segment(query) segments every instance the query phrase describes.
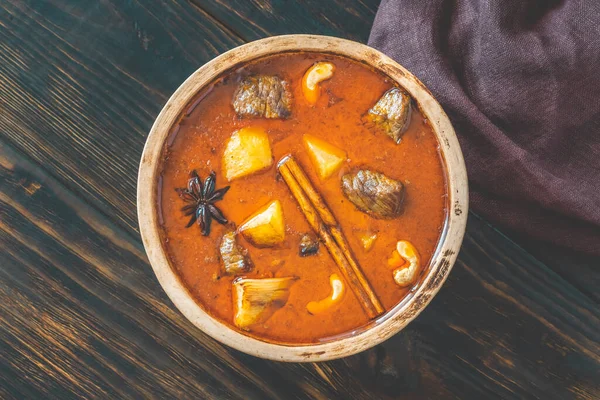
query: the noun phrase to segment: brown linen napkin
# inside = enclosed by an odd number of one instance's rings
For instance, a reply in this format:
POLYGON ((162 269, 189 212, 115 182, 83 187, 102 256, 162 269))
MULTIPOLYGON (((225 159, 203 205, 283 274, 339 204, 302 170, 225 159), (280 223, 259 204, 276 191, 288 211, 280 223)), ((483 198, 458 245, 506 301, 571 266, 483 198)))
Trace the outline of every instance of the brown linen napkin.
POLYGON ((571 1, 529 0, 500 1, 382 0, 368 43, 392 57, 422 80, 446 110, 455 127, 464 153, 470 181, 471 208, 498 226, 527 238, 542 241, 592 255, 600 255, 600 0, 571 1))

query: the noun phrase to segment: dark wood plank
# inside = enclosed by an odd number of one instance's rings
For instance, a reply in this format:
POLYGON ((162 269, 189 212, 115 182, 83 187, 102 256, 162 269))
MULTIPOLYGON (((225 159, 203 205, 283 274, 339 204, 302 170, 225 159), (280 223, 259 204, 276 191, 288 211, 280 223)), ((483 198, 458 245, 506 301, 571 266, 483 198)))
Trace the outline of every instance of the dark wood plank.
POLYGON ((257 359, 226 348, 198 331, 175 310, 156 281, 146 260, 140 243, 38 167, 5 145, 0 147, 0 333, 2 368, 10 373, 0 376, 0 387, 6 387, 15 398, 42 393, 46 397, 66 398, 72 396, 134 398, 138 397, 223 398, 331 398, 387 399, 402 398, 488 398, 497 396, 508 398, 544 397, 548 399, 597 398, 600 394, 597 377, 600 372, 600 313, 597 306, 554 273, 501 237, 476 218, 471 218, 466 242, 458 263, 444 288, 429 306, 406 330, 374 349, 346 359, 317 364, 283 364, 257 359))
POLYGON ((167 98, 186 77, 205 62, 226 50, 242 43, 240 39, 199 9, 184 1, 95 1, 93 6, 86 2, 57 0, 49 2, 25 1, 4 2, 0 3, 0 79, 2 86, 0 93, 0 135, 50 170, 64 182, 131 231, 138 229, 135 213, 135 187, 137 168, 145 139, 154 119, 167 98))
POLYGON ((524 249, 546 265, 579 290, 600 305, 600 275, 599 271, 600 263, 600 257, 583 254, 566 248, 561 248, 549 243, 532 240, 531 238, 515 232, 506 231, 507 236, 521 245, 524 249))
POLYGON ((312 0, 297 1, 277 0, 266 1, 228 0, 191 0, 191 2, 227 26, 244 40, 250 41, 269 36, 294 33, 318 34, 342 37, 366 43, 380 0, 330 0, 326 1, 312 0))

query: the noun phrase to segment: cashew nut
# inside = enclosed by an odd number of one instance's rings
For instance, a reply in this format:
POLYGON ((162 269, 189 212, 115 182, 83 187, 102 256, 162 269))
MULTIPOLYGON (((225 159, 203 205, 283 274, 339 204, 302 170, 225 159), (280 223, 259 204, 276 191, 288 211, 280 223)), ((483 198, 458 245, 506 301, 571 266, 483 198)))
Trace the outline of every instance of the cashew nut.
POLYGON ((302 82, 302 87, 303 93, 307 101, 311 104, 315 104, 320 96, 321 89, 319 83, 331 78, 335 69, 334 64, 327 62, 317 62, 305 72, 302 82))
POLYGON ((397 255, 405 261, 402 266, 396 268, 393 272, 394 281, 401 287, 406 287, 414 283, 417 279, 420 267, 420 258, 414 246, 408 241, 403 240, 397 242, 396 251, 388 262, 390 265, 395 267, 396 255, 397 255), (407 262, 409 266, 406 266, 407 262))
POLYGON ((313 315, 321 313, 327 310, 335 305, 341 301, 345 293, 346 289, 345 285, 338 275, 334 273, 330 277, 330 283, 332 288, 332 292, 330 296, 320 300, 316 301, 312 301, 308 303, 306 307, 308 312, 313 315))

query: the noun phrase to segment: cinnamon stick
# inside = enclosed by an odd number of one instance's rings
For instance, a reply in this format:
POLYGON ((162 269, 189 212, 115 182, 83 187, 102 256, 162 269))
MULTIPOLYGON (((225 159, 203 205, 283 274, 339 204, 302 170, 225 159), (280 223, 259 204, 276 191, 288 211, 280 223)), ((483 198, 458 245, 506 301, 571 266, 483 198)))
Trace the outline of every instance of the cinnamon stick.
POLYGON ((327 206, 323 198, 314 187, 304 172, 290 154, 279 161, 278 168, 280 173, 298 203, 310 226, 320 237, 351 288, 359 300, 361 305, 370 318, 374 318, 383 313, 384 310, 353 254, 335 218, 327 206))
POLYGON ((352 251, 335 218, 325 202, 323 198, 310 181, 303 170, 291 155, 286 161, 288 167, 304 191, 324 222, 328 227, 336 242, 345 255, 354 272, 360 280, 362 286, 380 315, 384 310, 372 288, 369 284, 352 251))

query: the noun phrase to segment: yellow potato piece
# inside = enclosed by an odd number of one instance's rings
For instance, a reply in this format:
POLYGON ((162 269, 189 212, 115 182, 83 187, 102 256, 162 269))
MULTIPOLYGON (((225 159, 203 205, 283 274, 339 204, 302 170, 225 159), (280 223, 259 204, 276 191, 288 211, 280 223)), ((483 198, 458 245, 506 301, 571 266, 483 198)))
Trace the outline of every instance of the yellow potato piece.
POLYGON ((307 70, 302 81, 302 87, 303 93, 307 101, 311 104, 315 104, 320 96, 321 89, 319 83, 332 77, 335 69, 334 64, 327 62, 317 62, 307 70))
POLYGON ((308 152, 310 159, 318 174, 319 178, 323 180, 326 179, 336 172, 347 159, 347 155, 345 151, 325 141, 308 134, 304 134, 303 140, 308 152))
POLYGON ((344 282, 340 278, 337 274, 332 274, 330 277, 330 283, 332 288, 332 292, 330 296, 325 298, 318 301, 312 301, 307 304, 307 311, 311 314, 315 315, 326 311, 337 304, 341 301, 344 295, 346 290, 344 282))
POLYGON ((245 220, 239 228, 239 232, 244 236, 244 238, 257 247, 271 247, 282 242, 285 238, 285 229, 284 218, 281 204, 279 200, 275 200, 259 210, 245 220))
POLYGON ((223 157, 223 167, 226 179, 229 181, 246 176, 265 169, 271 166, 273 161, 271 149, 267 133, 261 128, 248 127, 237 130, 228 140, 225 149, 223 157))

